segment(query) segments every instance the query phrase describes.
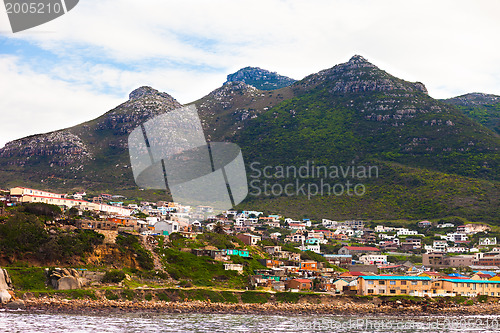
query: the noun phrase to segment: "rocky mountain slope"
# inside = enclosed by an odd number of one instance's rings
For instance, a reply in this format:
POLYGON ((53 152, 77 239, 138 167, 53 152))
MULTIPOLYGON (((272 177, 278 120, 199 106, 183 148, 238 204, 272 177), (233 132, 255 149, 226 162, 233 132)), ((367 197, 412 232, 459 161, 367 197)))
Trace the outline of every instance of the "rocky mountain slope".
POLYGON ((443 102, 453 105, 460 109, 464 114, 475 120, 499 134, 500 134, 500 96, 480 93, 471 93, 452 98, 443 100, 443 102))
POLYGON ((234 73, 227 76, 227 81, 223 84, 227 84, 233 82, 242 82, 252 86, 260 90, 273 90, 278 89, 289 86, 296 82, 296 80, 278 74, 258 67, 246 67, 241 69, 234 73))
MULTIPOLYGON (((247 68, 228 77, 228 82, 195 102, 208 140, 236 142, 242 148, 247 166, 254 162, 272 166, 278 165, 299 167, 310 161, 327 166, 352 165, 378 165, 381 171, 377 179, 367 180, 369 193, 359 198, 324 196, 309 198, 298 196, 251 197, 241 206, 253 207, 318 218, 322 216, 373 218, 427 218, 438 216, 458 215, 473 219, 498 219, 500 137, 463 114, 456 106, 430 98, 423 83, 405 81, 388 74, 360 56, 354 56, 347 62, 308 76, 290 85, 291 81, 279 89, 259 91, 255 82, 268 82, 268 71, 247 68)), ((13 141, 0 150, 0 187, 23 184, 31 186, 44 184, 43 188, 64 190, 78 188, 133 192, 138 190, 133 180, 127 149, 127 135, 136 127, 156 115, 182 106, 173 97, 148 87, 141 87, 131 93, 129 100, 95 120, 67 129, 13 141)), ((274 76, 269 84, 277 83, 274 76)))
POLYGON ((0 151, 0 181, 5 187, 20 183, 29 184, 44 182, 52 188, 95 187, 106 189, 129 187, 134 185, 127 148, 128 134, 135 128, 156 115, 181 107, 181 104, 168 94, 159 92, 149 87, 141 87, 130 93, 129 100, 109 111, 97 119, 66 129, 54 132, 32 136, 10 142, 0 151))

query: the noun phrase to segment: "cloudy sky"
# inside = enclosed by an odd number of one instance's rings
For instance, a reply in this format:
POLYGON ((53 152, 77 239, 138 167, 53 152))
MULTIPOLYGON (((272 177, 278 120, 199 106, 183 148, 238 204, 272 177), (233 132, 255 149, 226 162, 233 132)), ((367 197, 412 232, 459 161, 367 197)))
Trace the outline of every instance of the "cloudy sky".
POLYGON ((82 0, 73 10, 58 19, 30 30, 12 34, 4 7, 0 12, 0 148, 8 141, 29 135, 64 128, 95 118, 127 99, 128 93, 136 87, 147 85, 169 93, 182 103, 194 101, 223 84, 226 75, 246 66, 257 66, 298 79, 310 74, 346 61, 354 54, 359 54, 383 69, 406 80, 424 82, 433 98, 445 98, 476 91, 500 95, 500 44, 497 39, 500 34, 500 0, 478 0, 471 1, 449 0, 436 1, 418 0, 254 0, 250 1, 232 0, 140 0, 82 0))

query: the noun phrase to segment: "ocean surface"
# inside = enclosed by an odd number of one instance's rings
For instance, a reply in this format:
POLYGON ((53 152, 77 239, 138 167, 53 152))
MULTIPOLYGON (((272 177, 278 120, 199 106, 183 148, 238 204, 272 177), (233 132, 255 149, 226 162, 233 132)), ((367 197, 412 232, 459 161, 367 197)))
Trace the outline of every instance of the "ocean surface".
POLYGON ((261 315, 209 314, 167 314, 145 313, 79 314, 50 314, 43 312, 9 311, 0 311, 0 332, 45 332, 49 333, 60 332, 180 332, 257 332, 261 333, 288 332, 298 332, 302 333, 317 332, 423 332, 427 333, 470 332, 500 332, 500 316, 370 316, 342 316, 308 315, 295 316, 261 315))

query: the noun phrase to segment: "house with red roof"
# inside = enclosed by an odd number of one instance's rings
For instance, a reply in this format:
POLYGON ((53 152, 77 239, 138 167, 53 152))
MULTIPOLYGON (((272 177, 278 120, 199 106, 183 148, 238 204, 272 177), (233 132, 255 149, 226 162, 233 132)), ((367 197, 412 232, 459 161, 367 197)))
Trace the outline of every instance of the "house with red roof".
POLYGON ((286 284, 287 289, 310 290, 312 289, 312 281, 308 279, 291 279, 293 280, 289 280, 286 284))
POLYGON ((375 247, 371 247, 351 246, 345 246, 341 248, 340 248, 338 252, 338 254, 344 255, 363 254, 367 253, 371 254, 380 253, 380 249, 379 249, 375 247))

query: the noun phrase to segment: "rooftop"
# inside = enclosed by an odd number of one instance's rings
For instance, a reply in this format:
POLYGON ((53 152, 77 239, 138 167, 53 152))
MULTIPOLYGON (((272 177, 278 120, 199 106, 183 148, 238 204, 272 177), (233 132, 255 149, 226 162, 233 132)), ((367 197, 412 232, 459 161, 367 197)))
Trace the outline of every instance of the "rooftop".
MULTIPOLYGON (((367 280, 414 280, 429 281, 432 279, 429 277, 424 277, 406 276, 360 276, 360 278, 367 280)), ((462 281, 464 280, 459 280, 462 281)))

